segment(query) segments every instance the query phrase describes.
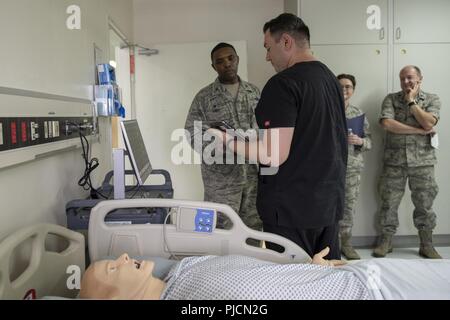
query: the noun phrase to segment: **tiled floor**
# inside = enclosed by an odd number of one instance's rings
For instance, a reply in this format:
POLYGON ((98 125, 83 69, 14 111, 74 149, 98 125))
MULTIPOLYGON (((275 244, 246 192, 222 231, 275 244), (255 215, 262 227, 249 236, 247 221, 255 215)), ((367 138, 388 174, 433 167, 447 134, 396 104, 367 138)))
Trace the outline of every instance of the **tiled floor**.
MULTIPOLYGON (((386 254, 386 258, 391 258, 412 259, 423 259, 418 254, 418 248, 394 248, 393 252, 387 255, 386 254)), ((376 259, 371 256, 373 249, 358 249, 357 247, 356 251, 358 252, 362 259, 376 259)), ((450 247, 435 247, 437 251, 442 257, 446 259, 450 259, 450 247)))

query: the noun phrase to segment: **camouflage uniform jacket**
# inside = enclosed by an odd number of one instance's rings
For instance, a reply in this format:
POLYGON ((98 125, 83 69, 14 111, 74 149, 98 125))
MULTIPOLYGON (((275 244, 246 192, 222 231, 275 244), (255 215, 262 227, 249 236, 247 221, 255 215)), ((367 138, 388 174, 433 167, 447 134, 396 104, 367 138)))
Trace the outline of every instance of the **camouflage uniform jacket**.
MULTIPOLYGON (((200 90, 193 101, 188 114, 185 125, 185 129, 189 131, 191 138, 191 145, 194 149, 194 121, 226 121, 236 129, 241 129, 245 131, 249 129, 258 129, 254 111, 260 97, 260 90, 254 85, 239 79, 240 83, 237 98, 233 97, 229 91, 216 78, 215 82, 200 90)), ((217 180, 217 174, 224 176, 235 177, 240 176, 245 179, 248 165, 237 165, 215 164, 207 165, 202 163, 202 175, 204 180, 215 175, 217 180)), ((201 154, 205 147, 211 143, 211 141, 203 142, 202 150, 194 150, 201 154)), ((257 166, 252 164, 252 171, 257 172, 257 166)))
MULTIPOLYGON (((355 145, 348 145, 348 152, 347 171, 351 172, 356 171, 361 171, 364 166, 363 152, 370 150, 372 146, 371 135, 369 128, 369 123, 366 116, 364 119, 364 136, 359 138, 363 138, 363 145, 359 146, 355 145)), ((361 115, 364 113, 357 106, 349 105, 346 109, 346 117, 348 120, 361 115)))
MULTIPOLYGON (((435 165, 437 161, 434 148, 431 146, 430 135, 410 134, 396 134, 387 132, 385 138, 384 161, 385 165, 395 166, 414 167, 435 165)), ((379 120, 386 119, 392 119, 413 127, 422 128, 411 112, 404 98, 404 94, 401 90, 400 92, 389 94, 383 101, 381 113, 379 120)), ((420 91, 416 99, 420 108, 430 113, 438 120, 441 105, 438 95, 427 93, 420 91)))

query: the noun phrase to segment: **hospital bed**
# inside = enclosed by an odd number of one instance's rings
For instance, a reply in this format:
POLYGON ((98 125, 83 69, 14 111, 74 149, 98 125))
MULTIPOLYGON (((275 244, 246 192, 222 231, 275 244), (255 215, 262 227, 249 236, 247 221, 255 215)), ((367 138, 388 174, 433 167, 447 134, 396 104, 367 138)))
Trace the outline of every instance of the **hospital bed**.
MULTIPOLYGON (((133 257, 157 261, 154 269, 158 269, 159 259, 164 262, 176 261, 166 267, 183 266, 174 259, 190 256, 225 256, 236 257, 245 256, 276 263, 266 268, 279 268, 285 266, 295 270, 289 274, 296 276, 300 270, 323 268, 328 267, 304 265, 312 260, 302 249, 288 239, 272 234, 255 231, 246 227, 237 215, 229 206, 213 203, 164 199, 138 199, 132 200, 103 201, 92 209, 88 233, 89 253, 91 261, 115 258, 126 252, 133 257), (170 208, 169 218, 171 223, 163 225, 109 224, 105 222, 105 216, 110 212, 119 208, 138 208, 140 207, 163 207, 170 208), (214 226, 217 212, 223 213, 234 223, 230 230, 218 229, 194 231, 199 226, 197 217, 212 217, 213 221, 201 226, 214 226), (281 253, 247 244, 249 238, 275 243, 284 247, 285 251, 281 253)), ((82 235, 59 226, 48 225, 44 224, 22 229, 9 236, 0 243, 0 299, 30 299, 51 296, 70 298, 77 297, 77 286, 85 267, 85 243, 82 235), (24 271, 11 277, 14 255, 18 252, 17 248, 26 241, 32 247, 30 262, 24 271), (49 250, 46 241, 49 235, 65 238, 66 246, 60 250, 49 250)), ((375 284, 375 288, 369 287, 373 299, 450 299, 450 260, 433 261, 422 259, 412 260, 390 259, 375 259, 341 268, 351 272, 367 285, 375 284), (378 275, 381 282, 376 282, 378 275)), ((328 274, 340 271, 328 269, 328 274)), ((168 269, 159 272, 163 274, 169 273, 168 269)), ((289 293, 294 288, 288 283, 289 293)))
MULTIPOLYGON (((88 236, 89 254, 92 261, 102 260, 106 257, 117 257, 126 252, 131 256, 144 258, 161 257, 171 259, 192 256, 224 256, 228 267, 235 257, 244 256, 276 264, 261 266, 256 262, 260 271, 248 285, 252 287, 265 272, 267 283, 278 275, 280 280, 274 284, 275 289, 285 293, 301 291, 301 287, 313 283, 307 278, 293 284, 289 279, 295 280, 299 274, 307 275, 309 269, 314 268, 313 274, 320 278, 334 281, 333 273, 348 271, 359 279, 360 283, 366 285, 371 299, 450 299, 450 260, 433 261, 422 259, 409 260, 395 259, 372 259, 350 264, 343 268, 337 269, 321 266, 310 266, 311 259, 301 247, 286 238, 273 234, 256 231, 247 227, 232 208, 226 205, 214 203, 166 199, 140 199, 130 200, 105 201, 98 204, 91 212, 88 236), (105 223, 105 216, 112 210, 132 207, 165 207, 170 209, 167 219, 172 218, 171 224, 157 225, 153 224, 137 225, 113 225, 105 223), (213 218, 211 225, 215 225, 216 213, 221 213, 230 219, 233 225, 229 230, 213 228, 207 232, 197 231, 198 214, 211 213, 213 218), (249 238, 277 244, 284 247, 284 252, 280 253, 272 250, 247 244, 249 238), (287 281, 287 286, 275 287, 287 281)), ((174 273, 183 274, 181 282, 174 281, 176 288, 186 288, 192 292, 200 292, 202 285, 198 283, 198 279, 204 279, 204 266, 210 270, 221 270, 216 264, 200 266, 193 274, 182 266, 190 263, 184 261, 176 266, 174 273)), ((203 296, 196 296, 195 299, 207 299, 210 287, 218 285, 214 281, 218 276, 212 276, 203 284, 209 287, 203 296)), ((327 282, 331 287, 338 286, 338 282, 327 282)), ((345 292, 334 297, 345 298, 345 292)), ((288 299, 294 296, 288 294, 282 296, 288 299)), ((234 274, 225 280, 229 283, 234 274)), ((239 281, 235 277, 234 282, 240 285, 239 281)), ((246 294, 242 298, 249 299, 246 294)), ((189 293, 182 297, 191 296, 189 293)))
MULTIPOLYGON (((161 270, 173 264, 164 263, 170 259, 177 259, 188 256, 221 255, 244 255, 279 263, 307 263, 312 260, 300 247, 291 241, 278 235, 256 231, 247 227, 231 207, 221 204, 204 202, 167 199, 131 199, 121 200, 102 201, 92 209, 89 225, 88 238, 89 257, 92 262, 107 258, 115 258, 124 253, 137 258, 152 259, 162 263, 154 267, 164 274, 169 270, 161 270), (110 224, 104 221, 108 213, 120 208, 149 208, 170 208, 169 217, 173 223, 164 224, 110 224), (203 232, 195 231, 198 213, 212 213, 211 230, 203 232), (246 244, 248 238, 275 243, 285 248, 283 254, 264 248, 246 244), (228 230, 214 228, 218 211, 232 220, 233 226, 228 230)), ((85 240, 83 235, 60 226, 45 224, 40 224, 22 229, 10 235, 0 243, 0 299, 37 299, 48 296, 72 298, 78 294, 77 286, 68 284, 72 279, 76 284, 85 269, 85 240), (31 246, 31 254, 28 265, 20 275, 11 276, 13 263, 17 249, 25 243, 31 246), (50 234, 66 241, 65 249, 58 252, 48 250, 47 239, 50 234)))

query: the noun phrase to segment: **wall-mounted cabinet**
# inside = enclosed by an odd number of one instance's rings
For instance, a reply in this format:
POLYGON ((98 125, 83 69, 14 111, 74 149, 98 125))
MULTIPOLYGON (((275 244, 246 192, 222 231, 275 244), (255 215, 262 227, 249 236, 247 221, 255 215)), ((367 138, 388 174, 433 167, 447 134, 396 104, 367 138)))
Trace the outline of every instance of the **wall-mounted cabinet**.
POLYGON ((395 43, 435 43, 450 42, 450 0, 395 0, 393 3, 394 26, 392 31, 395 43))
POLYGON ((337 0, 285 0, 286 11, 297 14, 302 17, 311 29, 311 38, 312 44, 367 44, 388 43, 390 37, 397 43, 435 43, 450 42, 450 0, 337 0), (372 30, 368 28, 367 23, 375 13, 369 7, 376 5, 379 9, 380 30, 372 30))
POLYGON ((387 44, 387 0, 315 0, 313 1, 299 1, 299 10, 301 17, 303 17, 311 32, 311 44, 387 44), (367 13, 369 6, 377 5, 379 9, 380 29, 369 29, 367 25, 367 21, 374 13, 367 13))

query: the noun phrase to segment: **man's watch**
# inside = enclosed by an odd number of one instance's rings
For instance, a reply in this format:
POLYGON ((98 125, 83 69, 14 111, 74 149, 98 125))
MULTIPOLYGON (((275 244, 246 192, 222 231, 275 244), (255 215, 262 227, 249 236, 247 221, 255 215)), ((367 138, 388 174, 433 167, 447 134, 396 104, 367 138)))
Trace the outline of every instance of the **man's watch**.
POLYGON ((414 100, 412 101, 407 104, 409 106, 407 107, 412 107, 413 105, 417 105, 417 104, 416 100, 414 100))

